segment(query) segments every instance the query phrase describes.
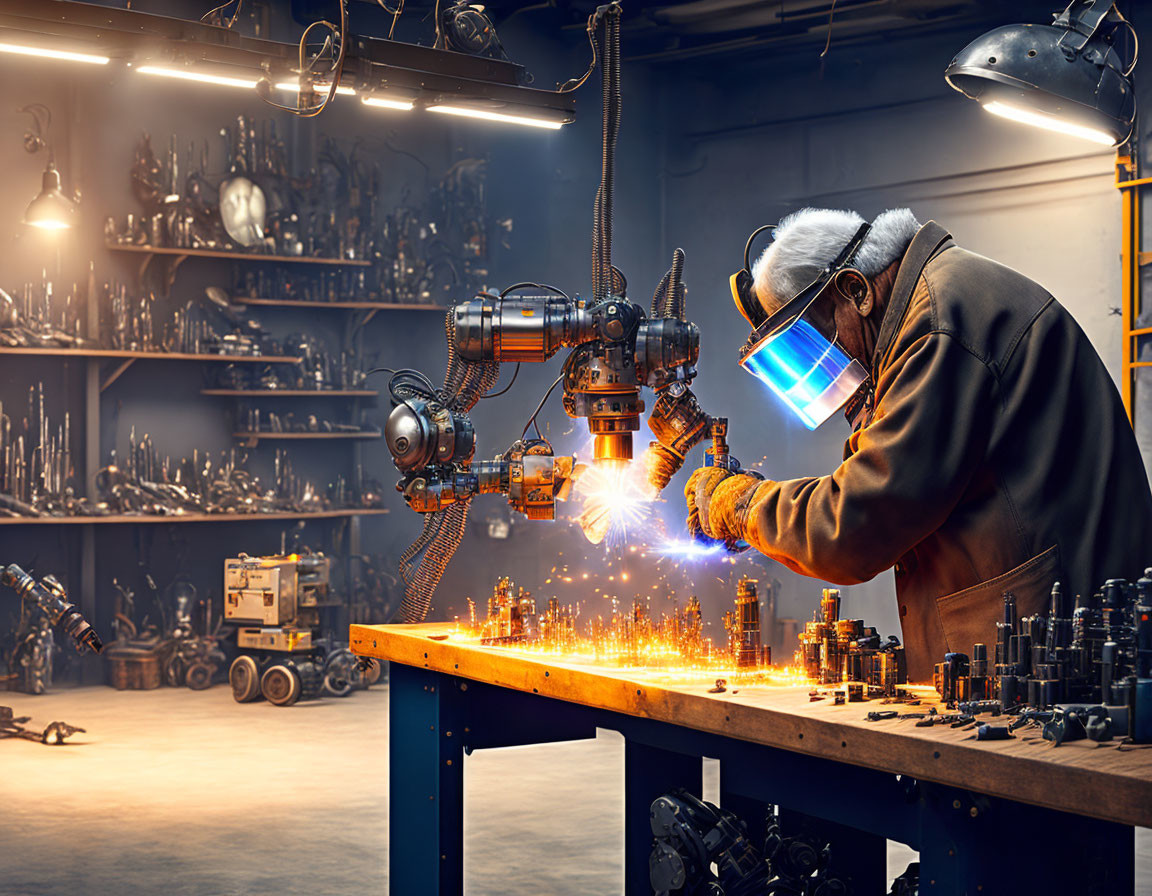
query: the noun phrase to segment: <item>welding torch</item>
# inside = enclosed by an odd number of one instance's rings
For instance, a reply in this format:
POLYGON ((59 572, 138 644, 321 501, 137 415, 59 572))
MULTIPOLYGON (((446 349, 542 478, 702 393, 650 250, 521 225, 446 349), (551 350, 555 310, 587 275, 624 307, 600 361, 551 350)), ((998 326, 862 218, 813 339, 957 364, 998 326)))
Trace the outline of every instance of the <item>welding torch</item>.
MULTIPOLYGON (((705 467, 712 466, 724 469, 735 475, 743 474, 762 479, 762 475, 754 471, 744 471, 739 460, 731 454, 727 441, 728 421, 727 417, 710 417, 709 422, 709 432, 712 442, 711 446, 705 449, 704 461, 705 467)), ((742 553, 751 547, 745 540, 731 538, 723 540, 726 550, 730 553, 742 553)))

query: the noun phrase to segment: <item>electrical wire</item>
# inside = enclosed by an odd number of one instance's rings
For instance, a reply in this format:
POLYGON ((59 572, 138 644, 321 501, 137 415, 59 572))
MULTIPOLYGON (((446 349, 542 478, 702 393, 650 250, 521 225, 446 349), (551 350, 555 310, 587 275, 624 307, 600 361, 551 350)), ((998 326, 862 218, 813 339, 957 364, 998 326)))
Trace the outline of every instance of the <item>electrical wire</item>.
POLYGON ((833 0, 829 11, 828 30, 826 45, 818 57, 822 59, 826 57, 830 50, 832 35, 832 31, 837 0, 833 0))
POLYGON ((1121 23, 1127 27, 1132 37, 1134 45, 1133 50, 1133 58, 1131 63, 1127 69, 1123 73, 1125 77, 1129 77, 1135 69, 1138 60, 1139 52, 1139 38, 1136 30, 1129 20, 1124 16, 1116 5, 1113 5, 1113 10, 1121 23))
POLYGON ((521 362, 517 362, 512 377, 507 386, 498 392, 488 394, 480 396, 480 400, 494 398, 507 393, 511 389, 517 378, 521 367, 521 362))
POLYGON ((435 32, 434 49, 445 49, 446 40, 443 31, 441 17, 441 0, 435 0, 433 15, 435 32))
POLYGON ((619 2, 613 2, 597 8, 589 17, 587 21, 586 31, 591 49, 592 56, 588 69, 582 76, 570 80, 559 86, 555 92, 561 94, 572 92, 582 86, 590 77, 595 70, 599 60, 599 49, 596 39, 596 32, 603 18, 614 8, 618 16, 620 8, 619 2))
POLYGON ((603 114, 602 131, 602 160, 601 181, 595 197, 592 243, 592 283, 594 304, 604 301, 612 290, 614 279, 614 271, 611 261, 613 224, 615 156, 620 124, 622 104, 620 70, 620 7, 618 3, 608 5, 604 14, 604 48, 601 65, 603 114))
POLYGON ((550 386, 526 423, 521 434, 521 440, 526 435, 530 426, 534 427, 538 438, 545 440, 535 420, 555 388, 564 378, 563 372, 550 386))
MULTIPOLYGON (((392 40, 394 32, 397 22, 404 10, 405 0, 399 0, 396 11, 394 12, 392 22, 388 34, 388 39, 392 40)), ((380 4, 386 9, 387 9, 382 0, 379 0, 380 4)))
POLYGON ((347 0, 338 0, 340 9, 340 22, 338 26, 326 20, 317 20, 306 27, 300 39, 298 47, 298 76, 302 79, 312 74, 312 69, 323 55, 338 41, 339 49, 335 54, 329 73, 328 91, 319 105, 305 108, 300 105, 304 97, 311 94, 302 90, 297 95, 297 106, 293 107, 275 102, 261 95, 263 101, 274 108, 305 118, 315 117, 322 113, 335 96, 342 75, 348 40, 348 25, 347 0), (329 33, 320 49, 311 59, 307 59, 307 39, 312 30, 318 27, 329 28, 329 33))
POLYGON ((387 388, 393 404, 402 404, 414 414, 419 415, 419 410, 408 401, 411 396, 417 396, 426 400, 448 405, 442 399, 441 391, 437 389, 427 376, 420 371, 409 368, 395 369, 387 367, 377 367, 365 372, 365 378, 374 374, 384 372, 391 374, 387 388))
MULTIPOLYGON (((236 7, 231 18, 227 24, 221 27, 230 29, 235 25, 243 5, 243 0, 235 0, 236 7)), ((231 5, 234 0, 229 0, 216 7, 211 10, 202 17, 200 21, 204 22, 210 17, 231 5)))
POLYGON ((561 296, 566 300, 570 299, 567 293, 557 287, 547 284, 524 281, 507 287, 499 293, 499 298, 503 298, 512 292, 524 288, 531 287, 550 291, 561 296))

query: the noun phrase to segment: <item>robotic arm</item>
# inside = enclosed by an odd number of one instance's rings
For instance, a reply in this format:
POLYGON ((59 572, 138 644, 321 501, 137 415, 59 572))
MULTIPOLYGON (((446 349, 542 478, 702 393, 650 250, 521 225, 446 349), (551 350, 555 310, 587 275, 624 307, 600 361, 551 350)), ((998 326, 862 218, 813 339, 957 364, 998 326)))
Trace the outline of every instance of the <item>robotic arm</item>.
POLYGON ((419 513, 439 512, 454 504, 465 503, 478 494, 505 494, 511 507, 532 519, 554 519, 555 501, 567 498, 576 464, 574 457, 555 457, 550 444, 543 440, 518 440, 502 455, 490 461, 472 462, 475 445, 475 432, 468 414, 451 411, 430 400, 414 399, 396 405, 386 422, 385 435, 394 462, 403 475, 398 486, 410 508, 419 513))
POLYGON ((468 412, 495 381, 499 364, 464 364, 450 346, 449 369, 444 388, 437 390, 426 377, 415 371, 395 371, 388 387, 394 404, 384 429, 385 440, 401 478, 396 486, 412 509, 424 515, 423 532, 400 558, 399 571, 406 590, 396 621, 412 623, 422 621, 430 607, 432 595, 463 536, 471 500, 478 494, 505 494, 510 505, 531 519, 554 519, 556 499, 565 499, 577 470, 574 457, 556 457, 546 439, 518 440, 501 457, 473 464, 476 433, 468 412))
POLYGON ((86 621, 77 607, 68 601, 68 596, 62 584, 54 576, 46 576, 39 582, 15 564, 11 564, 0 573, 0 582, 14 589, 25 604, 38 607, 46 616, 51 624, 59 627, 73 639, 77 652, 82 653, 89 648, 98 654, 103 648, 103 642, 90 624, 86 621))
POLYGON ((531 519, 553 519, 555 499, 563 496, 577 470, 574 458, 556 458, 547 439, 518 440, 499 458, 472 464, 475 436, 468 412, 495 383, 502 363, 542 363, 564 348, 570 350, 563 367, 563 407, 571 418, 586 418, 594 441, 595 462, 624 463, 633 459, 633 437, 645 408, 640 390, 650 388, 658 396, 649 421, 657 438, 650 453, 649 480, 658 491, 682 465, 686 453, 708 433, 710 422, 689 390, 699 353, 699 329, 685 318, 684 253, 677 248, 670 271, 662 279, 647 310, 627 298, 627 281, 611 261, 615 150, 621 114, 620 75, 620 5, 613 1, 599 8, 589 22, 589 35, 601 60, 604 116, 601 181, 595 200, 592 248, 592 297, 589 302, 541 284, 520 283, 498 294, 485 293, 452 309, 445 320, 449 358, 444 387, 438 391, 424 375, 411 372, 394 373, 390 390, 395 405, 385 428, 387 444, 402 478, 398 485, 410 507, 424 515, 424 531, 401 557, 400 573, 407 589, 399 614, 400 622, 422 621, 445 567, 462 539, 470 500, 475 494, 498 493, 531 519), (522 295, 525 288, 541 289, 541 295, 522 295), (603 24, 603 34, 598 44, 595 31, 603 24))
POLYGON ((513 293, 526 283, 497 294, 485 294, 453 308, 446 320, 450 364, 442 390, 416 371, 395 371, 389 387, 394 406, 385 427, 385 439, 401 478, 397 485, 411 509, 426 515, 424 532, 401 558, 401 577, 407 587, 398 620, 412 623, 425 618, 432 595, 463 534, 469 502, 477 494, 503 494, 512 507, 532 519, 554 519, 555 500, 565 498, 579 469, 573 457, 556 457, 547 439, 520 439, 495 460, 474 462, 475 431, 468 412, 495 383, 502 362, 543 363, 563 348, 571 348, 562 372, 563 405, 570 418, 587 418, 596 462, 623 463, 633 459, 633 436, 645 407, 640 390, 651 387, 658 395, 649 421, 657 440, 650 445, 649 480, 655 491, 661 490, 683 463, 686 453, 710 432, 713 424, 689 389, 699 352, 699 328, 684 319, 683 252, 677 249, 672 266, 653 298, 651 316, 623 295, 627 288, 617 271, 607 298, 590 304, 549 287, 553 294, 528 296, 513 293))
POLYGON ((496 295, 484 295, 455 307, 450 340, 465 363, 545 362, 563 348, 571 348, 563 369, 563 406, 570 418, 586 418, 594 441, 594 460, 616 462, 633 459, 633 434, 646 407, 640 393, 646 386, 658 395, 650 420, 664 463, 671 471, 653 481, 659 491, 682 463, 685 455, 706 433, 708 420, 688 387, 695 376, 699 350, 699 328, 684 318, 683 252, 677 248, 672 265, 653 297, 650 313, 626 297, 626 284, 618 272, 606 297, 590 304, 556 290, 554 295, 512 295, 516 286, 496 295))

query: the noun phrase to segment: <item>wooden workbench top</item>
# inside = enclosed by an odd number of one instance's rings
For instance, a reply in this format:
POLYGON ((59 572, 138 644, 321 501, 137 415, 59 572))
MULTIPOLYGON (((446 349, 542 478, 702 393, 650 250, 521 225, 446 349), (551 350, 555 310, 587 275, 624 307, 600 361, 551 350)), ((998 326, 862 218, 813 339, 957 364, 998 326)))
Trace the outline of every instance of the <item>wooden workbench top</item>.
MULTIPOLYGON (((457 634, 453 624, 351 626, 350 641, 355 653, 563 700, 870 768, 946 784, 1027 803, 1139 826, 1152 826, 1152 748, 1117 749, 1117 742, 1102 744, 1080 740, 1053 749, 1034 728, 1009 741, 979 742, 973 730, 957 730, 941 725, 919 729, 912 720, 865 721, 868 711, 893 709, 910 713, 924 709, 874 700, 835 706, 830 699, 810 703, 809 686, 743 685, 731 679, 726 693, 709 693, 717 675, 703 672, 691 677, 663 671, 571 663, 548 654, 507 647, 485 647, 457 634)), ((1008 720, 984 715, 980 719, 1002 725, 1008 720)), ((931 687, 916 690, 936 697, 931 687)))

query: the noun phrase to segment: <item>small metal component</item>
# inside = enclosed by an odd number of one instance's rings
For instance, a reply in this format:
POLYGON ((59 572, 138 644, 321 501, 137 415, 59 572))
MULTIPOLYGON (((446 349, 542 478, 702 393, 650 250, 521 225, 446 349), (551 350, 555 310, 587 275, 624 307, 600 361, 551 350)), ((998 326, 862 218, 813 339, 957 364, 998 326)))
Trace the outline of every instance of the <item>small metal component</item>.
POLYGON ((995 726, 988 724, 981 724, 977 729, 977 739, 981 741, 998 740, 1007 740, 1013 737, 1007 726, 995 726))

